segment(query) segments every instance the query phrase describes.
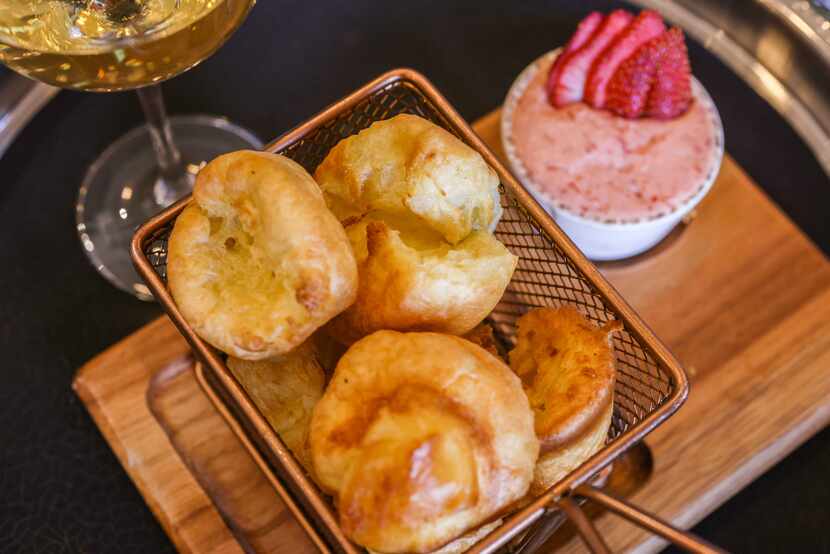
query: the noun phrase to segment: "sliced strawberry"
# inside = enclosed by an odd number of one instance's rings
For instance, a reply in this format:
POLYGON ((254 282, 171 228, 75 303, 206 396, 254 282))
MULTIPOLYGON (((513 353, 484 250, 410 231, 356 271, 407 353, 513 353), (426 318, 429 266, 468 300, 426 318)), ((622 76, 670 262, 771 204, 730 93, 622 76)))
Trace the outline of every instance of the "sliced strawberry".
POLYGON ((587 81, 585 93, 585 101, 596 108, 604 108, 605 102, 607 85, 621 64, 639 48, 646 43, 662 34, 665 30, 665 26, 660 15, 655 11, 646 10, 641 12, 631 24, 623 30, 595 61, 591 68, 587 81))
POLYGON ((585 45, 602 23, 604 16, 599 12, 592 12, 578 24, 574 33, 559 54, 552 65, 550 70, 546 87, 549 97, 552 92, 554 85, 561 71, 562 63, 567 55, 585 45))
POLYGON ((609 110, 623 117, 630 118, 638 118, 644 114, 651 89, 655 80, 657 64, 664 35, 660 35, 641 46, 619 66, 607 86, 606 90, 604 107, 609 110))
POLYGON ((679 28, 673 27, 662 36, 661 52, 657 61, 655 82, 649 95, 645 111, 646 115, 660 119, 669 119, 679 116, 687 110, 692 101, 691 80, 691 71, 683 33, 679 28))
POLYGON ((580 48, 572 52, 563 60, 561 70, 550 94, 552 104, 559 107, 582 100, 587 76, 589 70, 594 61, 615 37, 633 20, 633 15, 623 10, 616 10, 605 18, 600 26, 587 43, 580 48))

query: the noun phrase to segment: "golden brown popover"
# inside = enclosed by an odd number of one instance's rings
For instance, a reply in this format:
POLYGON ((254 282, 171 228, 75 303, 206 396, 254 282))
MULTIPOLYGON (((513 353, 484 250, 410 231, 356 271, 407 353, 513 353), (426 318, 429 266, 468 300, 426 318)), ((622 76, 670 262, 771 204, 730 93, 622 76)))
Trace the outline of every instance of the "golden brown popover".
POLYGON ((238 358, 256 360, 286 353, 307 339, 311 333, 353 303, 357 289, 357 268, 347 237, 335 216, 329 211, 315 182, 301 166, 284 156, 264 152, 240 151, 218 157, 203 168, 197 176, 192 201, 177 218, 169 243, 168 264, 168 284, 177 306, 186 320, 201 337, 217 348, 238 358))
POLYGON ((333 212, 342 221, 377 211, 393 216, 415 216, 427 226, 441 234, 450 244, 457 244, 475 230, 493 231, 501 215, 497 175, 478 153, 446 130, 416 115, 401 114, 387 120, 379 121, 357 134, 340 141, 329 153, 314 174, 333 212))
POLYGON ((313 339, 309 339, 291 352, 267 360, 249 361, 228 356, 227 363, 228 367, 290 451, 307 471, 311 472, 310 448, 308 443, 309 427, 313 409, 322 396, 325 384, 325 376, 316 352, 313 339))
POLYGON ((455 246, 431 235, 428 229, 416 231, 399 224, 396 229, 382 220, 367 217, 346 229, 352 243, 359 270, 358 294, 355 303, 329 325, 329 334, 347 344, 377 330, 388 329, 407 331, 432 331, 460 335, 470 331, 489 314, 501 298, 518 261, 494 236, 485 231, 475 231, 455 246))
POLYGON ((434 333, 401 333, 393 331, 379 331, 355 343, 340 360, 328 387, 313 413, 310 437, 314 473, 324 489, 335 496, 342 529, 354 542, 383 553, 430 552, 492 518, 504 507, 524 496, 530 483, 539 448, 533 428, 533 416, 519 379, 503 362, 464 338, 434 333))
POLYGON ((521 379, 535 416, 535 432, 540 441, 541 453, 535 470, 531 493, 538 494, 556 483, 602 447, 605 443, 612 414, 616 371, 610 333, 619 328, 619 322, 613 320, 599 329, 572 307, 533 309, 518 320, 518 335, 515 348, 509 353, 510 366, 521 379))
POLYGON ((491 234, 501 215, 497 175, 476 152, 447 131, 414 115, 398 115, 339 142, 314 173, 329 206, 346 228, 358 262, 360 282, 357 301, 331 324, 330 334, 346 344, 377 330, 432 331, 463 335, 477 325, 495 307, 510 280, 518 260, 491 234))

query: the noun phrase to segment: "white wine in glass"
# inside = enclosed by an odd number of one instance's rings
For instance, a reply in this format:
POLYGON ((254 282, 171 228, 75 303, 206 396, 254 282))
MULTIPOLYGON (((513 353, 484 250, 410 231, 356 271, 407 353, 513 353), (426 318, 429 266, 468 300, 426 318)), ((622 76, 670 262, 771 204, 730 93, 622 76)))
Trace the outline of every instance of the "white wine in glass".
POLYGON ((242 23, 256 0, 0 0, 0 61, 20 74, 62 88, 102 92, 136 89, 147 118, 147 125, 132 131, 110 146, 91 166, 83 182, 76 207, 78 231, 83 247, 99 272, 117 286, 147 300, 149 293, 134 271, 129 255, 129 241, 136 226, 192 189, 193 168, 227 151, 263 146, 254 135, 222 118, 202 115, 167 119, 158 83, 186 71, 216 51, 242 23))
POLYGON ((136 88, 158 82, 185 71, 214 52, 243 20, 250 6, 250 2, 213 0, 3 0, 0 10, 0 28, 4 30, 0 50, 0 61, 23 75, 60 87, 96 91, 110 91, 136 88))

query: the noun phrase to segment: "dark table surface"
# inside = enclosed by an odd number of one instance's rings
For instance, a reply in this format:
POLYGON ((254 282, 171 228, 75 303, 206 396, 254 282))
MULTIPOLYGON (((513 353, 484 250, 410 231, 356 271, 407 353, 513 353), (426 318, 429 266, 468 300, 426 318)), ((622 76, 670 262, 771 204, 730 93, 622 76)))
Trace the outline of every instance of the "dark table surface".
MULTIPOLYGON (((0 290, 5 291, 0 310, 0 458, 0 550, 11 552, 167 552, 173 548, 69 385, 78 366, 160 314, 156 305, 142 303, 110 287, 89 265, 75 236, 73 205, 84 170, 107 144, 142 121, 136 97, 128 93, 103 95, 63 92, 35 118, 0 162, 0 290)), ((564 41, 581 15, 591 8, 610 9, 614 2, 423 2, 419 3, 309 2, 267 0, 260 2, 242 28, 219 53, 194 70, 164 85, 171 113, 222 113, 269 140, 374 76, 394 66, 412 66, 429 76, 466 118, 473 120, 499 105, 511 81, 532 58, 564 41)), ((714 96, 724 121, 729 152, 825 253, 830 251, 830 183, 800 139, 774 111, 706 51, 691 44, 693 70, 714 96)), ((743 552, 830 552, 830 432, 826 429, 702 522, 695 531, 726 548, 743 552)))

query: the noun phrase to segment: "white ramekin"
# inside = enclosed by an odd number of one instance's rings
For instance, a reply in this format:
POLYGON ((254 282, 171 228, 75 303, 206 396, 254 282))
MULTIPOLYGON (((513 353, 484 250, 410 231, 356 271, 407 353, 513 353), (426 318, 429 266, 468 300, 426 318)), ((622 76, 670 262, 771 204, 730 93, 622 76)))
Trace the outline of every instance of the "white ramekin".
POLYGON ((504 102, 501 119, 501 131, 502 143, 510 166, 514 174, 526 188, 554 218, 558 224, 589 259, 599 261, 623 259, 644 252, 658 243, 701 201, 711 188, 719 172, 724 149, 724 139, 722 123, 714 103, 705 88, 693 77, 692 84, 694 97, 705 104, 712 120, 715 133, 713 140, 715 150, 712 156, 712 166, 695 194, 673 211, 650 218, 632 221, 602 221, 581 216, 557 204, 555 199, 544 195, 541 188, 533 182, 517 153, 512 138, 512 117, 517 103, 538 71, 549 66, 559 53, 558 49, 543 55, 523 70, 511 87, 504 102))

